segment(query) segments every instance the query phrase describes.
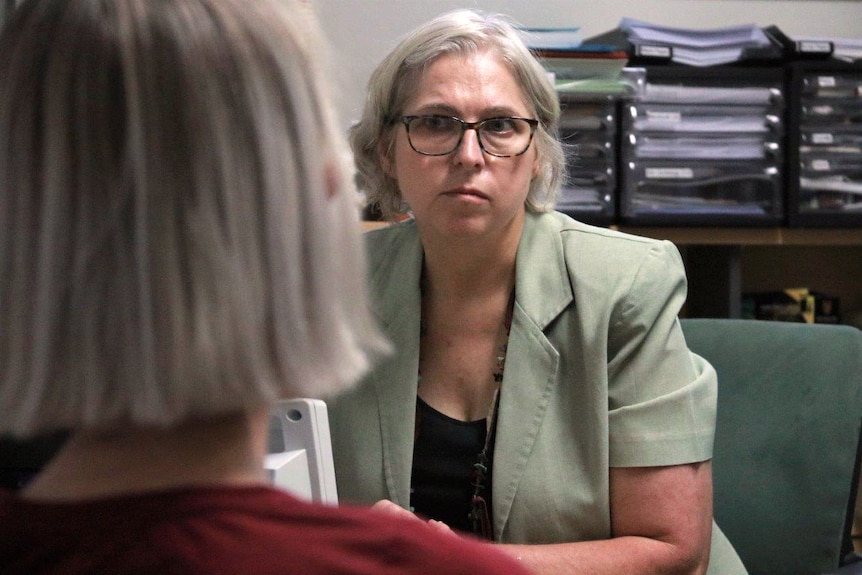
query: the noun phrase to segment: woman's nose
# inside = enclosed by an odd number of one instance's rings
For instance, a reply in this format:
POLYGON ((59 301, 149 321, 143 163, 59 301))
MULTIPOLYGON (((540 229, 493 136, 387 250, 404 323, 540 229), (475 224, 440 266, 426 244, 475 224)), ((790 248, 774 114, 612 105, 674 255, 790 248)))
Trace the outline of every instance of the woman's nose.
POLYGON ((458 147, 453 154, 456 162, 469 166, 483 165, 485 160, 484 155, 479 139, 478 131, 474 128, 469 128, 464 131, 462 139, 458 147))

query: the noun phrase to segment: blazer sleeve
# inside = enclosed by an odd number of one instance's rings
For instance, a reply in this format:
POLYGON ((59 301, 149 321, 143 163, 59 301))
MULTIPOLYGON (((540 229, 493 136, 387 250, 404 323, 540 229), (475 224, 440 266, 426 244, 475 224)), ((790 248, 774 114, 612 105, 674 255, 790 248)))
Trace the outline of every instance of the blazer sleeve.
POLYGON ((649 247, 611 316, 608 341, 609 464, 617 467, 671 465, 711 459, 715 425, 717 379, 714 369, 704 360, 688 350, 678 319, 678 314, 685 300, 687 287, 682 259, 674 245, 667 241, 652 243, 649 247))

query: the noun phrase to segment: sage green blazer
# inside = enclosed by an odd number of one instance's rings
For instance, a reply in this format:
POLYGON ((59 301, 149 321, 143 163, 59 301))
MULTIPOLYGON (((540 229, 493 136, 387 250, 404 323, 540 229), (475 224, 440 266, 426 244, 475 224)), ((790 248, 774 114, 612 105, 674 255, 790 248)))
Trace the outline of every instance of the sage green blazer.
MULTIPOLYGON (((677 317, 686 295, 686 281, 681 257, 673 244, 589 226, 556 213, 528 214, 517 253, 515 299, 498 419, 493 464, 493 525, 497 541, 532 544, 604 539, 610 538, 609 467, 672 465, 711 459, 715 423, 716 375, 709 363, 688 350, 677 317)), ((328 404, 340 501, 367 504, 384 498, 409 507, 419 351, 420 289, 423 250, 413 221, 367 233, 369 278, 375 314, 396 350, 357 386, 328 404)), ((714 530, 710 573, 729 575, 746 572, 718 528, 714 530)))

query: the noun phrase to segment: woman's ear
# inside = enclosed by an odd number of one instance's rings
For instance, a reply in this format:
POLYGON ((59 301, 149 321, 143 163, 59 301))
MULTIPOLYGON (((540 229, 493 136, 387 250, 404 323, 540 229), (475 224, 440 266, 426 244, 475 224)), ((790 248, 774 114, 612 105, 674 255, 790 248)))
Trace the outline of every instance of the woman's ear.
POLYGON ((341 176, 340 171, 332 160, 326 162, 324 169, 324 175, 327 194, 327 198, 330 199, 336 196, 341 187, 341 176))
POLYGON ((378 146, 378 154, 381 167, 384 173, 391 178, 397 180, 397 171, 395 166, 393 148, 393 143, 381 140, 378 146))
POLYGON ((397 179, 394 164, 386 155, 380 155, 380 163, 383 170, 386 175, 393 179, 397 179))

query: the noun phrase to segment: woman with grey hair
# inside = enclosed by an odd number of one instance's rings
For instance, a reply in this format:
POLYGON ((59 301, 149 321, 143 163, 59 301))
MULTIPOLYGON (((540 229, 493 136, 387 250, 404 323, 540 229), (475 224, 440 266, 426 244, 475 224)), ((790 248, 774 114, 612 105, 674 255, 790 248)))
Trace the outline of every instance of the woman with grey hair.
POLYGON ((350 134, 361 187, 374 207, 391 220, 408 220, 367 234, 374 310, 397 349, 352 391, 335 401, 330 411, 340 497, 384 509, 395 516, 415 514, 494 541, 537 573, 706 573, 745 573, 737 555, 712 520, 710 467, 716 400, 716 375, 710 365, 687 349, 677 318, 685 297, 686 282, 681 259, 674 245, 585 225, 551 209, 565 165, 557 133, 559 101, 544 71, 505 17, 456 10, 441 16, 409 33, 378 66, 371 78, 363 117, 350 134))
POLYGON ((0 492, 0 573, 353 573, 357 574, 524 573, 514 561, 484 544, 462 540, 443 530, 356 509, 339 509, 306 503, 267 485, 264 469, 270 406, 279 398, 328 395, 351 385, 387 347, 367 310, 357 200, 316 60, 321 48, 309 14, 286 0, 28 0, 13 15, 0 37, 0 386, 0 433, 25 438, 63 428, 72 434, 55 458, 18 492, 0 492))

